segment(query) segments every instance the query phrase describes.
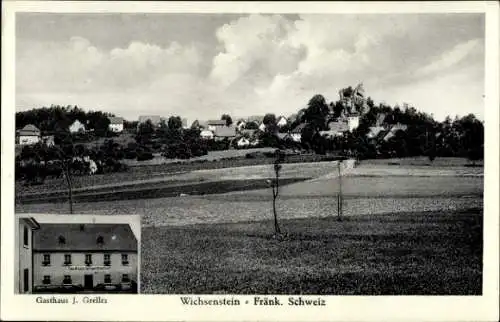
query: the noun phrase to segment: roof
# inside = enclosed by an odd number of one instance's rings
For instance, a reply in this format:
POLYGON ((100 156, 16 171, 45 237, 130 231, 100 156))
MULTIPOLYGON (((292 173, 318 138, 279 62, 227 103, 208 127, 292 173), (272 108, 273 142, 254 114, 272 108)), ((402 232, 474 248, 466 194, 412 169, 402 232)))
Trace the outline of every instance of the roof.
POLYGON ((124 120, 122 117, 108 117, 109 121, 110 119, 110 124, 121 124, 125 121, 124 120))
POLYGON ((330 130, 326 132, 333 132, 331 133, 338 132, 345 132, 349 130, 348 125, 346 122, 330 122, 328 125, 329 129, 330 130))
POLYGON ((214 136, 219 137, 232 137, 236 136, 236 131, 235 127, 231 126, 227 127, 228 126, 223 126, 225 127, 220 127, 216 128, 214 135, 214 136))
POLYGON ((18 132, 19 135, 22 136, 31 136, 36 135, 36 136, 40 135, 40 130, 35 126, 31 124, 28 124, 20 130, 18 132))
POLYGON ((40 224, 40 229, 34 232, 33 237, 33 251, 107 251, 137 251, 138 247, 138 243, 136 238, 131 229, 129 224, 90 224, 68 223, 59 223, 55 224, 40 224), (60 235, 65 239, 65 243, 60 243, 60 235), (103 243, 98 243, 97 240, 101 235, 103 243))
POLYGON ((251 136, 255 135, 253 134, 258 130, 254 129, 243 129, 239 132, 242 134, 247 134, 251 136))
POLYGON ((34 229, 39 229, 40 227, 39 223, 34 218, 30 217, 23 217, 19 218, 20 221, 28 225, 31 229, 36 230, 34 229))
POLYGON ((264 116, 261 116, 255 115, 253 116, 249 116, 247 120, 249 122, 255 122, 259 125, 263 122, 264 116))
POLYGON ((160 124, 163 119, 163 118, 158 115, 150 115, 148 116, 139 116, 139 120, 138 118, 139 123, 144 123, 148 120, 150 120, 152 124, 160 124))
POLYGON ((384 127, 378 126, 374 126, 369 128, 369 132, 367 133, 367 137, 369 138, 373 138, 377 136, 380 132, 384 130, 384 127))
POLYGON ((209 120, 207 123, 208 125, 225 126, 226 124, 226 120, 209 120))

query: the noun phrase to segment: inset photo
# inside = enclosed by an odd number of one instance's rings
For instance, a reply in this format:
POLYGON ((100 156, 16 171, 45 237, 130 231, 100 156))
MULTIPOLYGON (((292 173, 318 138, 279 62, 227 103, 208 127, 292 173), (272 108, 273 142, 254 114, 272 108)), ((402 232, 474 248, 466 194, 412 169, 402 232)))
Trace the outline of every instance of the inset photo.
POLYGON ((119 216, 27 214, 16 214, 16 265, 15 292, 19 294, 32 293, 122 293, 137 294, 139 289, 140 245, 140 217, 135 215, 119 216))

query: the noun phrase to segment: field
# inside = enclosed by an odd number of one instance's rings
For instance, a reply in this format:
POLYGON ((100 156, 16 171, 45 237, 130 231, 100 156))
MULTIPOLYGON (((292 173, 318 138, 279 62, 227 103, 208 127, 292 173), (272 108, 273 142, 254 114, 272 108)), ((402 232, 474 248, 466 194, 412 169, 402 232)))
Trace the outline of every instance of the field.
POLYGON ((272 238, 272 221, 251 222, 234 224, 200 225, 178 227, 144 228, 142 236, 143 241, 142 280, 141 288, 143 293, 187 293, 202 294, 225 293, 248 294, 320 294, 353 295, 479 295, 482 291, 482 213, 478 210, 470 210, 463 212, 427 212, 351 217, 340 222, 331 217, 319 219, 315 218, 282 221, 283 229, 289 234, 285 241, 278 241, 272 238))
MULTIPOLYGON (((272 167, 268 165, 196 170, 165 175, 147 179, 141 184, 160 191, 169 191, 169 196, 158 195, 153 198, 136 190, 138 182, 124 190, 135 195, 119 201, 106 200, 102 195, 96 195, 92 201, 82 199, 74 204, 74 212, 109 215, 122 214, 140 214, 142 218, 142 291, 149 293, 189 293, 344 294, 480 294, 482 274, 483 171, 482 167, 464 167, 464 160, 453 160, 440 164, 391 162, 365 162, 353 169, 346 169, 339 180, 335 162, 284 164, 282 174, 289 184, 282 186, 277 203, 279 221, 288 236, 283 242, 272 239, 272 208, 270 188, 264 188, 265 180, 272 175, 272 167), (340 184, 343 192, 343 221, 336 221, 340 184), (210 190, 200 194, 200 184, 212 184, 210 190), (234 191, 237 185, 243 186, 244 191, 234 191)), ((17 203, 15 212, 68 213, 68 202, 39 202, 31 204, 17 203)))

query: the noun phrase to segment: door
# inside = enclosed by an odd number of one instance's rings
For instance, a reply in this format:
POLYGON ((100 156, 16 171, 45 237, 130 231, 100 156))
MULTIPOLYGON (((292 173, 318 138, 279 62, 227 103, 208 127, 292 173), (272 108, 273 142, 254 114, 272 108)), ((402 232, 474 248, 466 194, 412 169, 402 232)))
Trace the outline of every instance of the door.
POLYGON ((84 275, 84 288, 87 289, 92 289, 93 287, 93 275, 89 274, 90 275, 84 275))
POLYGON ((24 269, 23 284, 23 290, 25 293, 29 292, 29 269, 24 269))

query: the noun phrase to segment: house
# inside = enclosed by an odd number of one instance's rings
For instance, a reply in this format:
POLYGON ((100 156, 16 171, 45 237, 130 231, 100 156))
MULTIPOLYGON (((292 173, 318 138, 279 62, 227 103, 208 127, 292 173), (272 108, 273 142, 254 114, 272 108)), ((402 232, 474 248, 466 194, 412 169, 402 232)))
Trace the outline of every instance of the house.
POLYGON ((302 123, 300 124, 292 130, 290 134, 293 141, 297 142, 301 142, 301 137, 302 131, 305 127, 307 125, 306 123, 302 123))
POLYGON ((286 117, 282 116, 280 116, 277 120, 276 124, 278 125, 276 126, 282 127, 288 124, 288 121, 286 117))
POLYGON ((129 224, 106 224, 94 223, 90 224, 68 223, 47 224, 43 222, 33 235, 33 288, 48 286, 78 285, 87 290, 93 290, 98 285, 129 285, 133 281, 137 281, 138 275, 138 242, 129 224))
POLYGON ((212 131, 208 130, 203 130, 200 132, 200 136, 202 139, 211 140, 214 138, 214 133, 212 131))
POLYGON ((184 129, 188 129, 189 127, 188 119, 186 118, 182 118, 182 128, 184 129))
POLYGON ((407 129, 407 125, 406 125, 398 123, 394 125, 393 125, 384 137, 383 139, 384 141, 388 141, 391 138, 399 131, 406 131, 407 129))
POLYGON ((16 223, 15 244, 16 253, 15 251, 15 293, 19 294, 22 293, 32 293, 32 289, 33 283, 32 279, 33 275, 33 265, 32 261, 33 257, 33 232, 41 227, 39 224, 34 218, 28 217, 18 217, 18 222, 16 223))
POLYGON ((260 131, 265 132, 267 127, 264 123, 261 123, 258 128, 260 131))
POLYGON ((138 129, 140 125, 147 122, 148 120, 152 123, 154 127, 159 127, 163 121, 166 121, 166 119, 157 115, 151 115, 147 116, 139 116, 138 123, 138 129))
POLYGON ((354 130, 359 127, 359 120, 360 118, 358 114, 354 113, 347 116, 348 131, 352 132, 354 130))
POLYGON ((325 131, 320 131, 320 135, 330 138, 332 138, 336 136, 342 136, 344 133, 349 132, 349 126, 347 121, 336 121, 328 123, 328 126, 329 130, 325 131))
POLYGON ((224 120, 209 120, 207 123, 207 129, 215 133, 219 128, 226 127, 226 121, 224 120))
POLYGON ((40 140, 41 135, 41 131, 35 126, 31 124, 27 125, 17 132, 18 142, 21 145, 30 145, 38 143, 40 140))
POLYGON ((108 117, 108 118, 110 122, 108 127, 110 131, 115 133, 119 133, 123 132, 124 126, 124 119, 121 117, 108 117))
POLYGON ((69 126, 69 129, 70 133, 76 133, 85 132, 85 125, 82 123, 77 119, 69 126))
POLYGON ((246 147, 250 145, 250 140, 244 137, 242 137, 238 139, 236 143, 238 147, 246 147))
POLYGON ((235 137, 236 135, 236 127, 232 126, 224 126, 222 127, 217 127, 214 133, 214 138, 216 141, 226 139, 231 139, 235 137))
POLYGON ((51 135, 47 136, 43 136, 41 139, 42 143, 43 143, 47 146, 54 146, 55 144, 55 142, 54 135, 51 135))
POLYGON ((245 129, 246 122, 242 119, 241 119, 237 121, 236 126, 237 130, 240 131, 241 131, 245 129))
POLYGON ((368 139, 372 139, 376 137, 380 132, 385 130, 386 129, 382 126, 371 126, 373 127, 369 127, 369 131, 366 136, 367 136, 368 139))

